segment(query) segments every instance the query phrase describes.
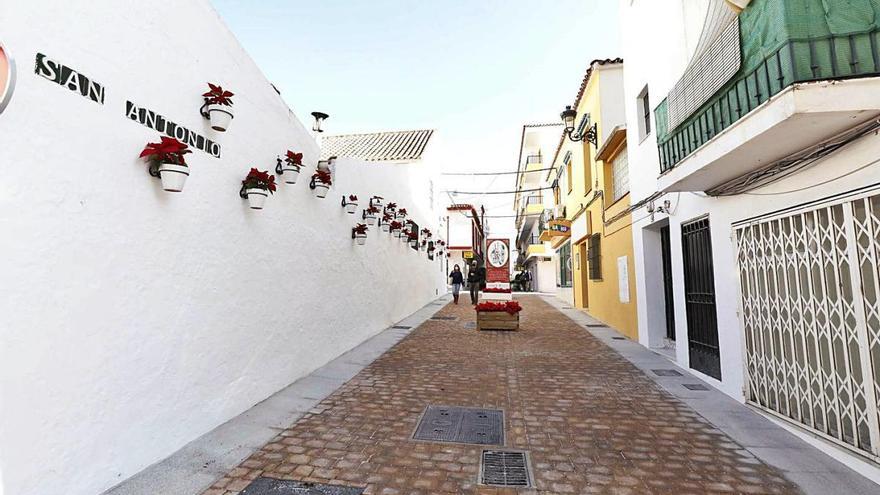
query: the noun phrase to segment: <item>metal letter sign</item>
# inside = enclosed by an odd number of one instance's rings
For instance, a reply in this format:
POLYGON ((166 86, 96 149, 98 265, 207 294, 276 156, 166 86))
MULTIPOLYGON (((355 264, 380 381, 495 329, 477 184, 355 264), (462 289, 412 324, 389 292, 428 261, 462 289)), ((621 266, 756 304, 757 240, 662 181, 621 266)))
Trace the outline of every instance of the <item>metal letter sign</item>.
POLYGON ((489 239, 486 258, 487 260, 487 278, 486 276, 487 287, 498 289, 510 290, 510 259, 509 240, 505 239, 489 239))

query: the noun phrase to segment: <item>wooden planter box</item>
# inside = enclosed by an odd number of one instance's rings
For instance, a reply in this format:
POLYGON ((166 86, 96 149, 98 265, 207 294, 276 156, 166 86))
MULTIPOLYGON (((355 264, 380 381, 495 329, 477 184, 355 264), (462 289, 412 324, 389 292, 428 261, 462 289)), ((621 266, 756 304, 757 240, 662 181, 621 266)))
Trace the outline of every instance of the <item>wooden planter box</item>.
POLYGON ((519 313, 512 315, 503 311, 477 311, 477 330, 518 330, 519 326, 519 313))

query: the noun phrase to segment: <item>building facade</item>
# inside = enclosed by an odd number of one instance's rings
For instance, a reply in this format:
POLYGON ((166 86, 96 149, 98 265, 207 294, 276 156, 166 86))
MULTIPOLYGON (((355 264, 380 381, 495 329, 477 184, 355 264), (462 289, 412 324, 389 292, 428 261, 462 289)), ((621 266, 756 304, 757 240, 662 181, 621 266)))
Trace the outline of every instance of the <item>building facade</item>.
POLYGON ((447 217, 445 218, 447 247, 448 254, 447 259, 449 271, 455 264, 459 265, 462 271, 466 273, 470 264, 475 261, 481 264, 485 247, 485 236, 482 215, 483 211, 482 206, 479 212, 476 207, 470 204, 452 204, 447 207, 447 217))
POLYGON ((629 204, 629 174, 627 164, 626 132, 623 90, 623 61, 619 59, 594 60, 588 68, 572 107, 576 112, 567 132, 561 134, 547 178, 554 184, 556 231, 547 230, 547 236, 557 251, 558 284, 564 299, 631 338, 637 338, 635 275, 629 204))
POLYGON ((695 371, 724 392, 786 422, 812 442, 876 477, 880 456, 880 293, 877 276, 880 257, 880 141, 876 135, 880 110, 880 1, 754 0, 750 1, 620 0, 626 69, 627 139, 637 278, 639 340, 695 371))
POLYGON ((528 124, 523 126, 519 156, 518 174, 516 179, 517 189, 514 199, 515 223, 517 234, 515 245, 518 255, 516 262, 516 271, 529 273, 530 281, 525 289, 547 293, 555 293, 557 289, 555 252, 550 243, 541 239, 541 233, 545 230, 547 217, 553 213, 554 199, 543 168, 550 166, 549 160, 556 147, 563 124, 528 124))

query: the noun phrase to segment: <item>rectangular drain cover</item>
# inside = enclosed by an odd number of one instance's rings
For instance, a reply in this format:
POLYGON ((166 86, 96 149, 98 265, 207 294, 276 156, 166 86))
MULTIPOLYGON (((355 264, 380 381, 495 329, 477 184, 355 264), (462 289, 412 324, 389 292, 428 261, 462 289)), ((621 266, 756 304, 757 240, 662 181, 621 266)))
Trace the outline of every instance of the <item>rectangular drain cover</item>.
POLYGON ((453 320, 457 319, 457 317, 449 316, 434 316, 429 319, 434 320, 453 320))
POLYGON ((667 369, 654 369, 653 372, 654 373, 658 376, 681 376, 683 375, 679 372, 675 370, 667 369))
POLYGON ((584 326, 588 328, 607 328, 607 326, 603 324, 585 324, 584 326))
POLYGON ((504 486, 527 487, 531 486, 532 476, 527 453, 519 451, 486 450, 482 452, 480 471, 480 484, 492 486, 504 486))
POLYGON ((620 337, 616 336, 611 338, 614 340, 627 340, 623 337, 620 337))
POLYGON ((504 445, 504 418, 502 410, 458 407, 434 406, 428 406, 425 411, 413 435, 412 439, 439 442, 464 443, 486 445, 504 445))
POLYGON ((409 326, 400 325, 396 325, 391 327, 393 329, 410 329, 413 327, 409 326))
POLYGON ((684 387, 690 390, 699 391, 705 391, 709 390, 705 385, 699 384, 683 384, 683 388, 684 387))
POLYGON ((347 487, 335 485, 327 485, 263 477, 258 477, 243 490, 239 495, 361 495, 366 488, 347 487))

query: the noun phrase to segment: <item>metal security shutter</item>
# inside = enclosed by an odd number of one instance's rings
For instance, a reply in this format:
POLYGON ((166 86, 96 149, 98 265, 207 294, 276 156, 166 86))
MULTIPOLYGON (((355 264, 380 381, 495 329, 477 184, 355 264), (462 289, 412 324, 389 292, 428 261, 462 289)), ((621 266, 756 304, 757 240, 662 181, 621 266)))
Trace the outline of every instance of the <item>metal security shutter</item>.
POLYGON ((880 454, 880 433, 878 411, 880 388, 880 290, 877 283, 880 263, 880 195, 875 193, 839 200, 793 213, 754 221, 735 227, 746 350, 747 401, 784 417, 837 443, 876 460, 880 454))

